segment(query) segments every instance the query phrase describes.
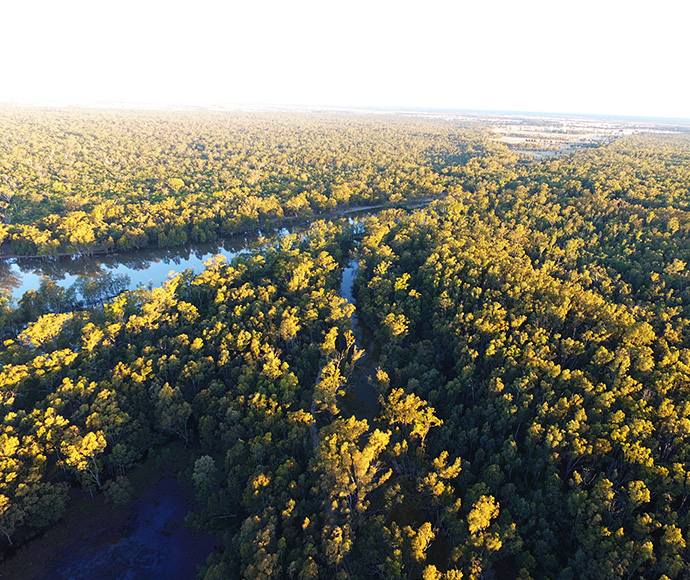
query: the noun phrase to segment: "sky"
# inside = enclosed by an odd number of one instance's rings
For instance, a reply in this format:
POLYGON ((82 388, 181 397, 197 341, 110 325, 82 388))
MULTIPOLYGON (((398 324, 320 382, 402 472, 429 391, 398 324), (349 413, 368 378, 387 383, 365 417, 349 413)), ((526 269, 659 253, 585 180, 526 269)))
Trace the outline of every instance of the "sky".
POLYGON ((191 106, 284 105, 517 111, 690 118, 690 44, 687 31, 690 20, 690 3, 679 0, 634 1, 484 0, 347 0, 186 0, 0 0, 0 102, 43 104, 187 105, 191 106))

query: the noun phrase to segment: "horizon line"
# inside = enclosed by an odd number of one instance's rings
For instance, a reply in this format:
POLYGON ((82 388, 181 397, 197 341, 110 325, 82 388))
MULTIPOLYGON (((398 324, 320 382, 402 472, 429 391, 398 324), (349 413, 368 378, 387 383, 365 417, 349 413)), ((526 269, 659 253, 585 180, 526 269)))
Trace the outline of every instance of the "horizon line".
POLYGON ((298 110, 316 112, 324 109, 335 112, 355 111, 359 112, 451 114, 478 115, 551 117, 564 118, 574 117, 579 118, 611 119, 627 121, 662 122, 680 124, 690 124, 690 117, 641 114, 603 113, 593 113, 533 110, 461 108, 440 106, 370 105, 299 104, 291 103, 254 103, 250 102, 232 103, 189 104, 175 103, 159 103, 103 100, 82 102, 50 100, 22 101, 0 100, 0 107, 44 109, 105 109, 153 111, 243 111, 298 110))

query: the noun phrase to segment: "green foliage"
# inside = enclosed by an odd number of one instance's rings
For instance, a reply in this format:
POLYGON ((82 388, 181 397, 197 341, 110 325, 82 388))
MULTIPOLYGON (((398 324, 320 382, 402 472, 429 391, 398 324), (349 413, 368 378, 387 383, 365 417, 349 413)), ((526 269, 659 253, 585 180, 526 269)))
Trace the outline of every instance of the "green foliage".
POLYGON ((265 221, 296 217, 307 218, 338 208, 390 203, 438 196, 447 190, 476 182, 483 166, 511 175, 501 161, 513 164, 517 158, 476 130, 463 130, 459 140, 457 127, 445 122, 309 115, 154 112, 4 110, 0 116, 0 242, 7 253, 44 256, 86 254, 116 250, 125 251, 152 245, 166 246, 212 241, 222 235, 258 229, 265 221))
MULTIPOLYGON (((441 522, 460 539, 464 528, 468 533, 452 554, 456 566, 475 578, 504 558, 536 577, 681 577, 688 572, 685 539, 690 524, 684 464, 688 461, 687 403, 690 305, 682 258, 690 248, 686 198, 689 162, 687 138, 629 138, 608 146, 525 167, 519 177, 491 192, 458 195, 412 215, 382 214, 372 219, 362 244, 364 266, 357 295, 365 315, 373 321, 383 345, 383 361, 392 399, 384 403, 384 417, 394 420, 401 401, 425 398, 436 408, 440 425, 427 436, 428 453, 444 451, 463 458, 462 481, 467 524, 455 520, 460 512, 447 511, 441 522), (404 340, 390 340, 392 315, 407 320, 404 340)), ((431 496, 448 494, 431 473, 421 487, 431 496)))
POLYGON ((690 247, 690 148, 686 137, 633 137, 565 157, 517 166, 517 158, 479 133, 442 123, 270 116, 133 116, 106 130, 107 115, 93 114, 92 132, 80 140, 66 132, 83 121, 44 114, 33 126, 18 128, 30 113, 20 112, 3 120, 14 148, 1 162, 15 189, 7 234, 14 249, 50 253, 169 244, 242 229, 287 214, 309 215, 344 205, 424 197, 448 189, 450 195, 419 211, 388 210, 368 220, 359 240, 348 226, 317 221, 306 233, 233 260, 213 259, 197 277, 187 271, 158 288, 126 292, 89 310, 75 311, 75 300, 46 281, 14 310, 0 301, 0 321, 8 321, 0 368, 3 421, 0 436, 0 530, 10 543, 22 528, 36 530, 54 523, 67 508, 67 487, 76 482, 118 504, 130 495, 126 471, 152 447, 174 438, 184 441, 197 455, 185 474, 197 493, 190 524, 218 533, 219 550, 208 559, 204 578, 523 578, 682 578, 688 575, 690 423, 690 297, 686 269, 690 247), (353 308, 337 292, 342 269, 353 246, 361 266, 355 285, 359 318, 376 337, 364 359, 351 327, 353 308), (380 396, 373 423, 345 413, 353 367, 360 360, 380 396), (65 142, 50 166, 48 127, 65 142), (22 164, 29 143, 36 149, 34 164, 22 164), (138 128, 125 140, 115 139, 128 127, 138 128))
POLYGON ((131 483, 126 476, 121 475, 108 482, 104 486, 104 495, 106 500, 116 506, 124 505, 130 501, 132 497, 132 490, 131 483))

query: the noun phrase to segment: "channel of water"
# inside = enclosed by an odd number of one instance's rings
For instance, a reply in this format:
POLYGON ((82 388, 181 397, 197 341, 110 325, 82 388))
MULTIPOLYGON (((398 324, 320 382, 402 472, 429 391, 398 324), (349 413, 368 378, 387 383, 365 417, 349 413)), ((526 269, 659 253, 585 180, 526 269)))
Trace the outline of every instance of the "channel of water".
MULTIPOLYGON (((260 240, 262 233, 228 237, 217 242, 192 244, 171 248, 146 248, 124 253, 103 254, 73 258, 62 258, 45 260, 34 258, 16 258, 0 261, 0 289, 8 290, 16 303, 27 290, 37 290, 43 277, 48 277, 63 288, 68 288, 80 278, 94 279, 106 273, 127 276, 129 280, 129 289, 150 285, 159 286, 166 280, 170 271, 179 272, 189 269, 198 274, 204 267, 203 263, 216 254, 223 255, 229 260, 246 251, 260 240)), ((292 232, 286 228, 269 234, 272 235, 285 235, 292 232)), ((296 227, 295 232, 304 229, 296 227)))
MULTIPOLYGON (((122 253, 99 254, 91 256, 52 258, 4 258, 0 257, 0 291, 8 292, 16 304, 26 291, 38 289, 42 278, 48 277, 61 287, 68 288, 81 278, 92 280, 107 273, 129 277, 128 289, 151 285, 155 287, 166 281, 170 272, 180 272, 189 269, 198 274, 204 267, 203 263, 218 253, 229 260, 255 246, 264 235, 269 238, 306 231, 311 223, 302 221, 286 221, 287 227, 280 227, 249 234, 229 236, 214 242, 194 243, 172 248, 149 247, 122 253)), ((352 208, 322 216, 318 219, 331 219, 346 218, 352 222, 375 214, 383 210, 383 205, 352 208)), ((435 198, 427 198, 408 205, 408 209, 415 209, 427 206, 435 198)))
MULTIPOLYGON (((343 409, 347 415, 353 415, 359 419, 366 419, 371 424, 378 411, 378 394, 374 385, 374 380, 380 357, 380 348, 372 333, 355 310, 352 317, 352 325, 357 347, 364 350, 364 354, 356 364, 348 380, 348 387, 343 405, 343 409)), ((340 292, 341 296, 356 306, 356 301, 353 294, 355 280, 359 270, 359 260, 352 258, 344 268, 340 292)))

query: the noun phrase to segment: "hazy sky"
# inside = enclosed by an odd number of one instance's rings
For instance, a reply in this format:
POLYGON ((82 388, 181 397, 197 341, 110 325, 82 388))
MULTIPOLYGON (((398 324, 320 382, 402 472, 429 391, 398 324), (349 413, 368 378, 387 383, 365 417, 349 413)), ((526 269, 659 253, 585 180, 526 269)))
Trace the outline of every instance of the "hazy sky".
POLYGON ((631 1, 488 0, 448 1, 224 0, 0 0, 0 102, 51 102, 85 104, 101 101, 147 104, 277 104, 443 108, 690 117, 690 4, 681 0, 631 1))

